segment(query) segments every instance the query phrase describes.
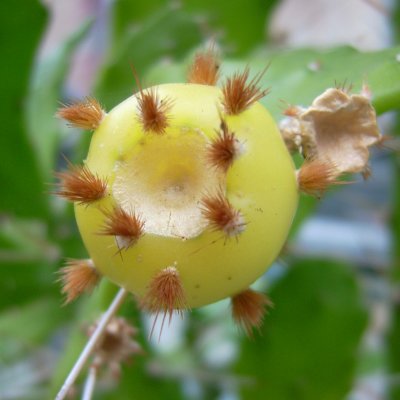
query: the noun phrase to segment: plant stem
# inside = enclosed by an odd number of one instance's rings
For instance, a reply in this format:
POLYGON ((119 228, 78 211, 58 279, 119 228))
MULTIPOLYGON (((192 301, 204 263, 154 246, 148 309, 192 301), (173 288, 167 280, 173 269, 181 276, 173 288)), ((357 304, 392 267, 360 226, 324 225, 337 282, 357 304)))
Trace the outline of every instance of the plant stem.
POLYGON ((86 380, 85 383, 82 396, 82 400, 91 400, 93 395, 96 382, 97 372, 97 368, 92 365, 89 369, 88 375, 86 380))
POLYGON ((63 400, 90 356, 101 338, 110 320, 114 316, 125 299, 128 293, 124 288, 121 288, 107 310, 101 318, 96 328, 69 374, 61 389, 54 400, 63 400))

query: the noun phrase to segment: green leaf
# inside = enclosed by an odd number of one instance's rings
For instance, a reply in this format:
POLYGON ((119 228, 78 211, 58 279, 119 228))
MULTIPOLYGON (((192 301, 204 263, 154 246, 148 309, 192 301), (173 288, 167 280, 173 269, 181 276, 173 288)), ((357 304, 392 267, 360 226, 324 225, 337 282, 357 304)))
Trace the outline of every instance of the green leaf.
POLYGON ((165 6, 165 0, 151 0, 144 2, 139 2, 128 0, 115 0, 112 8, 113 18, 113 40, 116 42, 123 40, 124 35, 136 25, 150 16, 154 13, 157 13, 159 9, 165 6))
POLYGON ((6 309, 7 307, 25 303, 47 294, 55 294, 59 289, 54 283, 55 279, 54 270, 51 264, 47 262, 42 262, 22 260, 11 263, 6 263, 2 262, 0 265, 0 272, 1 276, 0 285, 0 310, 6 309))
POLYGON ((107 400, 112 400, 116 399, 121 400, 141 399, 152 400, 169 399, 178 400, 183 399, 182 393, 180 387, 180 383, 178 380, 163 378, 158 378, 152 375, 147 366, 146 354, 145 356, 139 356, 134 361, 132 365, 123 368, 122 376, 118 386, 108 393, 100 397, 100 399, 107 400))
POLYGON ((20 216, 37 216, 46 215, 47 211, 44 199, 42 181, 39 169, 24 128, 24 105, 30 74, 30 69, 38 42, 46 21, 46 16, 43 8, 38 1, 27 1, 22 5, 17 1, 0 1, 0 44, 2 51, 2 61, 0 65, 0 72, 2 79, 2 86, 0 102, 2 134, 0 136, 0 147, 1 151, 0 164, 0 179, 2 187, 0 199, 0 208, 2 212, 16 213, 20 216))
MULTIPOLYGON (((109 108, 114 106, 137 91, 137 87, 130 64, 132 64, 141 79, 148 68, 159 60, 167 57, 177 58, 185 54, 201 40, 200 29, 193 16, 184 12, 177 13, 169 4, 143 22, 142 26, 127 30, 122 40, 112 45, 112 51, 100 77, 98 85, 95 91, 96 95, 105 106, 109 108)), ((146 87, 148 83, 142 80, 143 86, 146 87)))
MULTIPOLYGON (((266 20, 277 0, 263 1, 230 0, 229 4, 212 0, 187 0, 176 5, 175 15, 177 16, 181 13, 189 13, 202 23, 203 30, 207 29, 207 36, 213 38, 218 36, 218 44, 225 48, 228 48, 231 54, 244 54, 256 46, 265 43, 265 30, 266 20)), ((143 2, 133 2, 129 0, 116 0, 113 8, 114 16, 113 21, 115 40, 121 40, 128 29, 139 23, 164 6, 165 2, 158 0, 154 0, 143 2)), ((184 35, 178 33, 174 40, 181 41, 184 35)), ((153 46, 155 43, 148 42, 153 46)))
POLYGON ((55 113, 60 105, 60 99, 62 86, 70 64, 72 54, 76 47, 85 35, 90 27, 90 23, 86 23, 82 28, 75 33, 52 52, 36 63, 33 73, 31 85, 28 98, 26 115, 28 131, 38 163, 40 167, 43 180, 50 181, 51 175, 54 168, 55 160, 59 142, 59 124, 55 117, 55 113))
POLYGON ((41 345, 49 336, 58 325, 66 318, 66 312, 60 312, 60 302, 53 298, 42 298, 41 299, 25 305, 21 307, 14 307, 0 314, 0 352, 1 356, 0 359, 3 363, 6 359, 14 359, 20 355, 22 355, 35 346, 41 345), (53 318, 44 317, 51 315, 53 318))
MULTIPOLYGON (((396 58, 400 51, 399 47, 375 52, 362 53, 350 47, 341 47, 330 50, 318 51, 309 49, 275 52, 260 51, 244 61, 238 60, 224 60, 221 67, 222 77, 230 76, 234 72, 243 70, 249 65, 253 74, 262 71, 270 61, 270 66, 260 82, 261 86, 271 88, 271 92, 261 101, 278 121, 282 117, 282 110, 289 104, 310 105, 313 99, 329 87, 335 86, 335 82, 342 84, 346 82, 353 85, 353 91, 360 90, 363 82, 367 83, 373 93, 373 104, 376 108, 378 114, 398 108, 400 103, 400 64, 396 58)), ((150 82, 158 79, 159 83, 165 83, 173 81, 184 81, 187 66, 183 64, 161 64, 150 70, 147 78, 150 82)))
POLYGON ((8 217, 4 217, 0 222, 0 261, 10 263, 28 261, 26 262, 37 261, 43 262, 46 261, 51 262, 57 260, 59 250, 56 245, 48 241, 47 232, 47 226, 39 220, 32 220, 20 219, 8 217))
POLYGON ((291 399, 302 400, 332 400, 343 399, 351 387, 353 381, 358 347, 366 324, 366 313, 363 307, 354 276, 348 267, 330 262, 313 260, 296 263, 271 291, 271 297, 276 306, 270 313, 262 328, 261 335, 252 341, 244 340, 240 359, 236 368, 240 374, 253 377, 255 381, 253 385, 244 387, 242 391, 243 399, 262 400, 266 399, 281 400, 291 399))
POLYGON ((279 116, 281 110, 280 99, 293 104, 309 105, 312 100, 327 88, 334 86, 335 82, 342 84, 346 82, 353 85, 353 92, 361 89, 363 82, 367 83, 373 95, 373 104, 379 114, 398 108, 400 97, 400 64, 396 58, 400 48, 393 48, 380 51, 362 53, 350 47, 340 47, 335 49, 318 52, 313 50, 303 49, 278 53, 270 53, 266 52, 257 56, 262 58, 256 61, 259 65, 259 69, 270 59, 271 67, 264 76, 263 83, 272 87, 271 95, 265 99, 265 103, 271 110, 274 115, 279 116), (316 65, 316 70, 312 70, 311 65, 316 65))
MULTIPOLYGON (((393 212, 391 224, 393 239, 393 252, 391 274, 392 285, 398 287, 400 280, 400 159, 398 156, 394 159, 395 183, 395 188, 394 201, 392 207, 393 212)), ((394 376, 400 374, 400 303, 395 301, 391 309, 391 323, 388 335, 388 363, 390 374, 394 376)), ((400 400, 400 385, 395 382, 390 389, 390 399, 395 400, 400 400)), ((400 138, 399 134, 400 120, 398 115, 396 126, 398 135, 396 139, 400 138)), ((400 13, 398 18, 400 20, 400 13)))
POLYGON ((202 15, 212 32, 209 36, 218 36, 218 43, 223 47, 227 47, 229 51, 235 54, 243 54, 254 48, 255 46, 264 44, 265 40, 266 22, 267 16, 275 4, 277 0, 261 1, 231 0, 227 3, 222 1, 206 0, 188 0, 184 2, 183 9, 202 15))
POLYGON ((4 217, 0 222, 0 310, 10 305, 22 304, 30 300, 41 297, 45 294, 55 293, 58 289, 54 283, 55 279, 54 270, 54 263, 59 257, 59 247, 54 243, 49 241, 47 227, 44 223, 39 220, 27 220, 8 217, 4 217))

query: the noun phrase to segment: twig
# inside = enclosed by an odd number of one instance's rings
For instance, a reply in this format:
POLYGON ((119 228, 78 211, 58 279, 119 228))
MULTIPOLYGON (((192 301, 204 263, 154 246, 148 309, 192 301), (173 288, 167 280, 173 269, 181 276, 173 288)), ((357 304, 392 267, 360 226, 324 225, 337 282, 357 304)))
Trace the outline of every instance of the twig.
POLYGON ((107 310, 101 318, 96 328, 69 374, 62 387, 54 400, 63 400, 76 379, 101 338, 110 320, 116 313, 128 294, 127 290, 121 288, 107 310))
POLYGON ((82 396, 82 400, 91 400, 93 395, 96 382, 97 373, 97 369, 96 367, 92 365, 89 369, 87 378, 86 379, 84 387, 82 396))

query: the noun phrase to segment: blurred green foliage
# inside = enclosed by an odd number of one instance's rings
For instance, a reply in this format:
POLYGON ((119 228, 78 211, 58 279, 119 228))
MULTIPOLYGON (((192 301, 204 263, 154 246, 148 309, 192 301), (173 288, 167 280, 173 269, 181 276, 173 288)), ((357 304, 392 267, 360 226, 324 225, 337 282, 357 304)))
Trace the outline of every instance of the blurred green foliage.
MULTIPOLYGON (((395 286, 399 285, 400 281, 400 200, 400 161, 399 157, 394 157, 394 162, 396 167, 395 180, 396 178, 395 184, 394 205, 395 203, 394 213, 392 217, 391 226, 394 239, 393 269, 391 271, 391 277, 395 286)), ((393 303, 393 316, 392 329, 389 331, 388 336, 389 347, 388 358, 389 370, 397 374, 400 370, 400 303, 398 300, 393 303)), ((394 385, 391 391, 391 395, 394 400, 400 399, 400 385, 394 385)), ((397 132, 399 132, 400 122, 397 114, 397 120, 396 124, 397 128, 397 132)), ((397 20, 400 21, 400 13, 397 20)))
POLYGON ((265 399, 266 392, 271 399, 332 400, 344 398, 351 388, 360 337, 366 326, 367 316, 360 298, 360 293, 349 265, 342 265, 324 260, 305 260, 293 263, 288 274, 273 287, 270 293, 277 307, 271 311, 262 328, 262 336, 253 341, 243 341, 241 348, 241 356, 236 367, 239 373, 255 377, 255 384, 244 389, 244 399, 265 399))
POLYGON ((43 190, 43 183, 35 153, 31 150, 29 140, 26 134, 26 129, 24 113, 24 104, 38 41, 44 29, 46 19, 43 7, 33 0, 22 7, 17 2, 1 2, 0 9, 1 14, 0 41, 3 50, 2 57, 8 62, 2 62, 0 67, 3 78, 2 83, 2 127, 4 134, 0 135, 0 146, 2 153, 0 160, 0 176, 4 189, 0 198, 0 209, 15 214, 25 217, 42 216, 47 215, 47 202, 43 190), (29 35, 20 27, 29 27, 29 35), (29 208, 25 205, 29 197, 29 208))
MULTIPOLYGON (((56 51, 37 61, 36 52, 47 21, 46 14, 39 1, 0 2, 0 41, 3 51, 1 108, 3 132, 0 136, 0 177, 3 187, 0 203, 0 269, 0 376, 10 366, 45 348, 57 352, 57 367, 52 375, 26 392, 26 399, 48 399, 59 387, 86 340, 83 327, 93 322, 108 305, 116 289, 106 281, 90 298, 84 297, 72 305, 63 308, 55 273, 65 257, 85 257, 85 252, 73 219, 71 207, 49 195, 52 171, 58 168, 61 155, 67 148, 61 125, 53 118, 60 100, 65 98, 63 87, 74 51, 90 31, 92 20, 58 47, 56 51), (62 338, 63 346, 53 344, 62 338)), ((189 334, 178 350, 167 356, 147 343, 140 314, 130 302, 124 307, 123 314, 141 328, 146 355, 125 368, 119 384, 99 392, 96 399, 143 399, 216 398, 227 390, 237 391, 245 399, 333 399, 344 399, 354 383, 360 343, 366 326, 366 313, 354 268, 327 260, 289 259, 287 271, 273 286, 270 292, 275 304, 259 336, 250 341, 234 331, 230 319, 212 317, 212 312, 194 312, 187 328, 189 334), (205 326, 227 330, 237 349, 238 358, 224 367, 213 367, 198 356, 197 346, 205 326), (187 365, 186 374, 151 373, 149 366, 155 360, 173 371, 187 365), (182 390, 189 381, 201 388, 192 397, 182 390), (215 376, 209 383, 204 377, 203 370, 215 376)), ((223 49, 222 75, 226 76, 249 65, 254 74, 272 62, 261 83, 273 91, 263 100, 277 120, 283 107, 280 100, 295 104, 309 104, 313 98, 335 82, 351 82, 358 91, 363 81, 367 81, 374 95, 373 102, 379 114, 398 108, 400 101, 400 64, 396 58, 400 48, 362 54, 351 48, 344 47, 323 51, 304 49, 289 51, 275 50, 266 45, 265 26, 270 11, 275 2, 232 0, 228 8, 224 2, 189 0, 178 6, 159 1, 137 2, 126 0, 115 0, 112 9, 112 33, 105 60, 97 77, 94 92, 105 107, 110 108, 135 91, 136 85, 130 66, 131 62, 145 84, 184 80, 188 63, 194 52, 211 38, 223 49)), ((298 228, 315 208, 315 200, 303 198, 295 223, 298 228)), ((400 324, 395 324, 391 333, 393 354, 399 354, 400 324)), ((77 144, 70 158, 85 153, 88 139, 87 135, 77 144)), ((393 373, 400 373, 399 358, 392 357, 393 373)), ((399 249, 399 214, 393 225, 399 249)), ((400 393, 394 392, 394 400, 400 398, 400 393)), ((395 204, 400 200, 399 188, 395 204)))

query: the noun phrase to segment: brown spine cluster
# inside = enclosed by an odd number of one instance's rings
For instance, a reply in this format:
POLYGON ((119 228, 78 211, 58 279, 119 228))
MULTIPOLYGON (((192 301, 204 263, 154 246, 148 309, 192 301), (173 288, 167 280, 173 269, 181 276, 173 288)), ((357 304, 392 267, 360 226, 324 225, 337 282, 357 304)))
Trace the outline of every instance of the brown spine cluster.
POLYGON ((105 224, 103 228, 99 233, 105 235, 115 236, 117 245, 120 250, 124 249, 126 250, 134 245, 144 233, 144 223, 139 216, 134 213, 128 213, 120 207, 116 206, 110 211, 103 211, 105 217, 105 224))
POLYGON ((216 167, 221 169, 226 172, 240 153, 240 143, 233 132, 229 132, 228 126, 224 120, 221 120, 220 131, 215 139, 211 143, 208 148, 207 153, 207 157, 211 164, 216 167))
POLYGON ((248 82, 249 74, 249 68, 246 68, 243 72, 234 74, 233 76, 227 79, 222 89, 223 95, 223 105, 227 114, 232 115, 237 115, 244 111, 256 102, 268 94, 269 90, 270 89, 262 90, 259 86, 260 81, 265 73, 267 68, 263 71, 255 76, 253 79, 248 82))
POLYGON ((332 185, 344 184, 345 182, 338 180, 339 173, 335 165, 331 162, 318 159, 314 159, 310 160, 306 160, 298 172, 297 176, 298 184, 300 191, 313 196, 319 197, 332 185))
POLYGON ((100 124, 105 114, 105 112, 97 100, 93 98, 86 98, 84 101, 62 106, 57 112, 56 116, 67 121, 70 125, 76 127, 87 130, 95 130, 100 124))
POLYGON ((160 99, 155 89, 152 88, 145 91, 141 90, 137 96, 138 100, 139 119, 145 132, 152 132, 158 134, 163 134, 168 126, 169 122, 168 112, 171 110, 172 102, 169 98, 164 99, 160 99))
POLYGON ((232 316, 237 325, 242 328, 249 337, 253 335, 253 329, 260 329, 267 307, 272 307, 272 302, 264 294, 255 291, 251 289, 247 289, 231 298, 232 316))
POLYGON ((193 62, 189 68, 187 81, 190 83, 201 84, 215 86, 219 78, 219 73, 220 63, 219 58, 213 46, 212 46, 206 51, 197 53, 195 57, 193 62))
POLYGON ((60 172, 55 174, 59 180, 58 185, 58 189, 53 193, 70 201, 76 202, 80 204, 89 204, 102 198, 106 195, 107 187, 107 181, 102 179, 98 176, 90 171, 87 166, 76 166, 70 163, 68 171, 60 172))
POLYGON ((100 276, 95 267, 91 259, 78 260, 72 259, 66 261, 66 266, 59 271, 60 276, 59 280, 62 284, 62 293, 66 295, 65 304, 67 304, 74 300, 80 295, 85 292, 91 292, 98 283, 100 279, 100 276))
POLYGON ((170 323, 174 311, 176 311, 182 315, 183 311, 187 308, 186 298, 178 270, 173 265, 162 270, 157 274, 152 279, 146 293, 141 302, 142 308, 148 312, 156 314, 156 318, 153 325, 150 336, 153 334, 154 329, 157 318, 160 313, 164 313, 160 335, 167 315, 170 323))
POLYGON ((219 230, 224 232, 227 237, 237 236, 244 231, 246 223, 245 222, 242 213, 238 210, 236 210, 222 192, 221 190, 217 194, 209 196, 203 198, 201 202, 203 216, 206 218, 210 226, 214 230, 219 230))

